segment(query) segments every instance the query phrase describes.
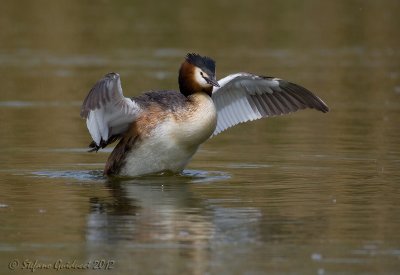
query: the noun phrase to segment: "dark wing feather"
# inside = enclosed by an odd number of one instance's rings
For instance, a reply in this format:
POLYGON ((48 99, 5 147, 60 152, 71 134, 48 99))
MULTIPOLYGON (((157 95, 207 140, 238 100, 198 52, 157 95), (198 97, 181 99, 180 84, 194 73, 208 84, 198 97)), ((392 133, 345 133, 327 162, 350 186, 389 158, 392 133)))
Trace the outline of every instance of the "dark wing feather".
POLYGON ((218 134, 227 129, 241 123, 262 118, 292 113, 302 109, 311 108, 325 113, 329 111, 328 107, 321 99, 305 88, 296 84, 281 79, 270 77, 264 77, 246 73, 238 73, 226 77, 218 81, 221 87, 215 87, 212 96, 214 102, 218 113, 217 126, 213 134, 213 136, 218 134))
POLYGON ((87 127, 92 137, 93 141, 90 146, 95 151, 106 146, 110 143, 118 139, 119 135, 126 131, 131 123, 136 119, 140 111, 140 107, 131 99, 124 97, 121 86, 120 76, 116 73, 109 73, 96 83, 89 92, 82 105, 81 112, 81 117, 86 118, 87 127))

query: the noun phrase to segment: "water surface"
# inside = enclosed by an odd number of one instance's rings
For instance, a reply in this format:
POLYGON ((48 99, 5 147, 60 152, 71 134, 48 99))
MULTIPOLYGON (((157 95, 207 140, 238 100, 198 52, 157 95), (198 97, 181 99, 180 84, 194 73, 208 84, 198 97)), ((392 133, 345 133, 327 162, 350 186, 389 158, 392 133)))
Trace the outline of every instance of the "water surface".
MULTIPOLYGON (((59 268, 68 263, 89 264, 88 268, 72 272, 95 274, 95 261, 105 260, 113 274, 396 274, 400 268, 400 211, 397 205, 400 198, 400 46, 399 20, 400 4, 396 1, 336 1, 329 3, 311 0, 297 1, 203 1, 194 3, 110 1, 91 2, 41 0, 23 4, 13 1, 3 3, 0 13, 0 73, 2 77, 0 92, 0 273, 8 274, 10 262, 17 261, 14 272, 29 273, 29 268, 24 268, 24 261, 53 265, 49 270, 40 270, 41 275, 55 273, 55 263, 59 268), (221 77, 233 72, 246 71, 283 78, 304 85, 324 99, 331 108, 331 113, 324 114, 309 110, 287 116, 268 119, 238 126, 208 141, 201 148, 182 175, 150 176, 128 179, 105 179, 102 170, 110 150, 92 154, 85 152, 90 139, 84 122, 79 118, 80 104, 93 83, 108 71, 120 72, 125 94, 132 96, 151 89, 177 89, 177 71, 184 55, 193 51, 212 56, 217 60, 217 74, 221 77)), ((71 270, 64 269, 56 274, 71 274, 71 270)))

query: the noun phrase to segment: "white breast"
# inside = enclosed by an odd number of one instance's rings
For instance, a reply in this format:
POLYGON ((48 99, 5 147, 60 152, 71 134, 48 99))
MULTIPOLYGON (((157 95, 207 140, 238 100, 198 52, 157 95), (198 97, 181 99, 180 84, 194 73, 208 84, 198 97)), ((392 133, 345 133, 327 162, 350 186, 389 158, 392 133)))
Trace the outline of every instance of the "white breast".
POLYGON ((207 140, 215 130, 217 118, 216 110, 212 100, 207 94, 197 94, 191 96, 191 101, 185 109, 178 114, 173 114, 167 119, 155 128, 150 135, 142 140, 126 157, 126 163, 121 170, 121 175, 133 176, 166 171, 179 172, 183 170, 192 157, 196 152, 200 144, 207 140))
POLYGON ((171 129, 171 136, 180 144, 188 146, 198 146, 209 138, 215 129, 217 120, 217 114, 215 106, 211 98, 207 95, 203 93, 198 93, 191 96, 191 104, 190 111, 183 112, 182 119, 177 119, 173 129, 171 129))

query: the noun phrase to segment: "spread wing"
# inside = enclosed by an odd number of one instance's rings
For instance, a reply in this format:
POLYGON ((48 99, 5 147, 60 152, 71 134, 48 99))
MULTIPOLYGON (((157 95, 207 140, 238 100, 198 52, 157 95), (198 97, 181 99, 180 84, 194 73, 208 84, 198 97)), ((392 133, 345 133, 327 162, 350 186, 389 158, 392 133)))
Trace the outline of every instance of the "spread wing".
POLYGON ((121 86, 119 74, 115 73, 109 73, 96 83, 90 91, 82 104, 81 113, 81 117, 86 119, 86 124, 93 141, 90 147, 93 147, 96 152, 99 148, 103 148, 110 143, 118 139, 119 135, 126 131, 131 123, 135 120, 140 111, 139 106, 131 99, 124 97, 121 86))
POLYGON ((321 99, 305 88, 278 78, 257 76, 257 75, 246 73, 237 73, 226 77, 218 81, 221 87, 214 87, 212 98, 216 107, 218 116, 217 121, 217 125, 213 135, 214 136, 231 127, 241 123, 267 117, 291 113, 301 109, 309 108, 313 108, 322 112, 328 112, 329 108, 321 99))

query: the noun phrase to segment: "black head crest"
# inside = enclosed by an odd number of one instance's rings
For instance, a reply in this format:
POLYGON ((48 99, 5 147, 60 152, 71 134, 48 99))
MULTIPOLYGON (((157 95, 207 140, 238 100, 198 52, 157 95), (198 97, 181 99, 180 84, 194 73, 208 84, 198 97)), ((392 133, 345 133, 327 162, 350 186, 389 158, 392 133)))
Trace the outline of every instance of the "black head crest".
POLYGON ((215 61, 212 59, 208 57, 204 56, 200 56, 199 54, 193 53, 188 53, 186 57, 186 61, 193 65, 202 69, 205 70, 212 72, 214 75, 215 73, 215 61))

